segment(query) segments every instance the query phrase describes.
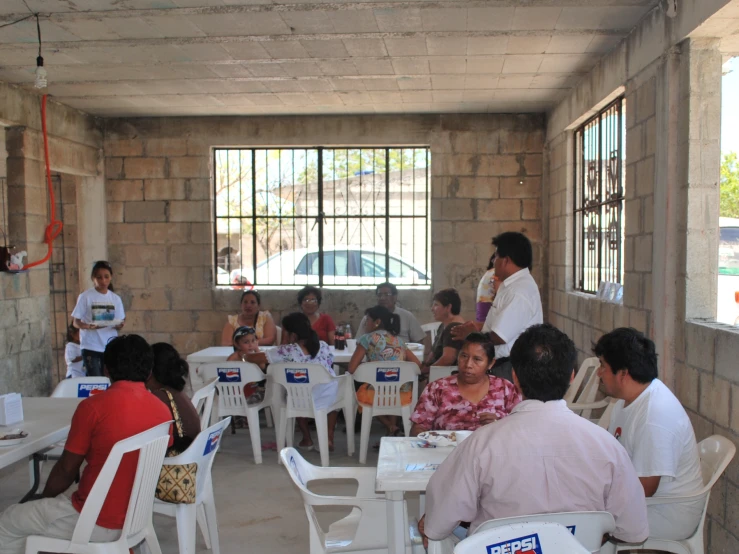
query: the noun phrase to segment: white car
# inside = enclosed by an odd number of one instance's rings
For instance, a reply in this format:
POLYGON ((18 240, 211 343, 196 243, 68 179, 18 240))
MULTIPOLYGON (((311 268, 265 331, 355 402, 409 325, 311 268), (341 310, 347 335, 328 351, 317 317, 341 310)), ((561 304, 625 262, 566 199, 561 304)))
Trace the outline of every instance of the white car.
MULTIPOLYGON (((392 254, 386 259, 385 252, 354 246, 346 247, 326 247, 323 251, 323 284, 331 286, 370 286, 379 284, 389 280, 398 285, 431 285, 430 275, 410 262, 392 254), (386 277, 386 265, 389 261, 389 275, 386 277)), ((257 265, 256 280, 252 268, 231 271, 231 283, 240 283, 247 286, 254 282, 257 286, 275 285, 280 286, 319 284, 319 253, 317 248, 310 249, 302 248, 297 250, 283 251, 272 256, 257 265)))
POLYGON ((739 324, 739 219, 720 217, 719 257, 717 300, 717 321, 733 325, 739 324))

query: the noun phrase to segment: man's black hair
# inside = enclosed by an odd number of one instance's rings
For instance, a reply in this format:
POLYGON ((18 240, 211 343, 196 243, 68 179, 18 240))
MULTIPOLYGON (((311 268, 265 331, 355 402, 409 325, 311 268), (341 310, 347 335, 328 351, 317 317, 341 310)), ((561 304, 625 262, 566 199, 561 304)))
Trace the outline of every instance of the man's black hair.
POLYGON ((105 367, 112 382, 124 380, 138 382, 145 382, 153 370, 154 362, 154 354, 152 348, 143 337, 133 334, 114 337, 106 346, 103 357, 105 367))
POLYGON ((593 347, 595 355, 603 358, 608 364, 614 374, 623 369, 627 370, 632 379, 639 383, 646 384, 658 377, 657 355, 654 343, 642 333, 633 328, 617 328, 601 337, 593 347))
POLYGON ((550 324, 540 324, 529 327, 516 340, 510 354, 511 363, 519 382, 522 393, 525 399, 542 401, 561 400, 568 389, 577 358, 576 348, 572 340, 564 333, 550 324))
POLYGON ((496 248, 496 257, 509 257, 517 267, 532 269, 533 257, 532 245, 528 238, 520 232, 505 232, 498 235, 492 239, 492 243, 496 248))

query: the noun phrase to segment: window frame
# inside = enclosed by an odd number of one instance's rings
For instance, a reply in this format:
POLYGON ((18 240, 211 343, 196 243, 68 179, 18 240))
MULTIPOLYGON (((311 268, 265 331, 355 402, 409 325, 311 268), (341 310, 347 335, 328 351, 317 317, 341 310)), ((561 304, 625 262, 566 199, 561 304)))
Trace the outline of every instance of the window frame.
MULTIPOLYGON (((424 251, 422 255, 424 268, 414 269, 418 275, 419 284, 395 283, 404 288, 427 289, 431 287, 430 231, 431 219, 431 151, 429 145, 395 145, 391 146, 302 146, 268 147, 259 146, 217 147, 212 148, 213 162, 213 186, 214 196, 213 209, 214 249, 213 256, 214 284, 215 288, 254 287, 273 289, 287 289, 311 285, 339 289, 373 289, 378 285, 362 283, 361 269, 357 267, 359 282, 342 284, 331 282, 345 277, 325 273, 324 263, 327 252, 345 252, 341 249, 346 245, 347 263, 347 280, 352 279, 352 264, 357 265, 363 255, 375 254, 379 257, 384 257, 385 276, 372 278, 393 282, 399 279, 390 276, 390 260, 394 259, 412 268, 416 267, 415 255, 411 263, 401 258, 402 253, 392 250, 389 239, 391 220, 412 220, 423 219, 424 251), (246 151, 251 153, 251 182, 239 183, 239 187, 251 187, 252 199, 256 198, 258 184, 256 180, 256 153, 266 151, 300 151, 317 153, 317 215, 290 216, 269 214, 263 215, 257 214, 254 206, 250 215, 218 215, 218 155, 219 151, 246 151), (266 220, 304 219, 315 221, 318 226, 318 250, 309 249, 296 263, 294 277, 305 276, 310 283, 260 283, 257 279, 257 268, 282 252, 294 252, 298 250, 280 250, 258 261, 257 234, 253 231, 250 238, 252 245, 251 263, 254 270, 254 283, 243 285, 218 283, 219 257, 218 226, 219 220, 251 220, 252 229, 256 229, 256 220, 266 220), (384 181, 384 213, 360 214, 339 213, 328 214, 323 211, 327 200, 324 184, 334 181, 324 180, 324 154, 328 151, 346 151, 349 159, 349 151, 359 151, 360 171, 347 179, 369 174, 362 171, 362 151, 383 151, 385 164, 384 181), (403 169, 403 153, 400 166, 401 180, 404 171, 414 172, 418 170, 424 170, 424 179, 418 192, 414 174, 414 193, 424 192, 424 214, 396 212, 390 202, 391 163, 390 152, 412 150, 416 160, 416 151, 424 151, 419 154, 425 158, 425 167, 416 168, 415 164, 408 170, 403 169), (360 221, 369 219, 384 221, 384 247, 376 247, 371 243, 362 243, 361 233, 359 244, 336 245, 333 250, 325 250, 324 225, 334 221, 360 221), (307 256, 317 256, 319 267, 317 283, 312 282, 311 264, 307 263, 307 256), (298 271, 304 265, 304 274, 298 271)), ((407 202, 414 206, 414 200, 401 200, 401 206, 407 202)), ((229 232, 228 248, 232 246, 229 232)), ((244 268, 243 258, 240 269, 244 268)))
POLYGON ((592 295, 596 295, 602 282, 607 281, 623 285, 624 269, 625 229, 624 225, 625 207, 625 147, 626 143, 625 96, 621 94, 573 130, 573 287, 574 291, 592 295), (597 200, 586 200, 587 194, 586 190, 592 183, 587 176, 592 163, 586 159, 586 132, 597 124, 597 152, 596 169, 600 168, 597 172, 597 200), (587 266, 585 252, 586 246, 585 225, 588 212, 598 212, 597 222, 598 234, 595 247, 597 262, 594 266, 587 266), (608 159, 604 159, 604 135, 609 131, 617 136, 615 155, 608 159), (605 265, 603 260, 604 242, 609 241, 617 243, 614 256, 609 255, 609 262, 615 262, 615 267, 605 265), (608 173, 614 173, 610 165, 611 159, 616 161, 616 178, 610 185, 618 183, 618 192, 609 194, 608 173), (613 227, 604 227, 605 212, 608 208, 616 210, 615 219, 611 219, 611 224, 616 223, 613 227), (591 284, 592 278, 586 278, 586 270, 597 271, 597 280, 591 284), (615 109, 616 124, 603 124, 615 109), (614 241, 609 238, 610 233, 615 231, 618 238, 614 241))

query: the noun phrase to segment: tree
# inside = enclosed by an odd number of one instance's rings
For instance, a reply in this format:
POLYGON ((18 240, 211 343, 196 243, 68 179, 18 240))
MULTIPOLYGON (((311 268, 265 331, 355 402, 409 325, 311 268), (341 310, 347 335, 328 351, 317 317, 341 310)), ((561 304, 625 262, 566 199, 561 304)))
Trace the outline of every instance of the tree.
POLYGON ((720 173, 720 216, 724 217, 739 218, 739 160, 736 152, 730 152, 723 155, 720 173))

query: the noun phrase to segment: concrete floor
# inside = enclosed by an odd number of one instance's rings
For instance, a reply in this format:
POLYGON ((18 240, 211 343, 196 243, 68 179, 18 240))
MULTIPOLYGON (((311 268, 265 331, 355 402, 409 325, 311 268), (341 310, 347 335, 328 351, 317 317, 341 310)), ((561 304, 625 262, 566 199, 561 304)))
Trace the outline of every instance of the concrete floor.
MULTIPOLYGON (((233 554, 243 552, 251 554, 300 554, 308 552, 308 524, 303 504, 286 471, 278 464, 276 450, 264 451, 262 465, 255 465, 248 430, 239 428, 234 435, 227 433, 214 463, 213 474, 222 554, 233 554)), ((0 510, 20 499, 28 488, 27 464, 17 464, 0 472, 0 510)), ((175 520, 155 514, 155 528, 164 554, 178 554, 175 520)), ((346 436, 342 431, 344 425, 340 422, 337 427, 336 448, 330 459, 332 466, 358 466, 359 433, 355 433, 355 455, 347 457, 346 436)), ((323 494, 351 494, 350 481, 337 487, 318 484, 311 488, 323 494)), ((343 516, 341 512, 327 510, 319 515, 323 526, 343 516)), ((262 425, 262 443, 275 442, 274 430, 262 425)), ((383 429, 376 420, 369 445, 378 441, 383 429)), ((309 462, 319 465, 321 460, 317 451, 303 454, 309 462)), ((370 446, 367 465, 376 467, 377 451, 370 446)), ((207 553, 202 537, 198 534, 197 553, 207 553)), ((51 466, 47 464, 43 471, 47 473, 51 466)))

